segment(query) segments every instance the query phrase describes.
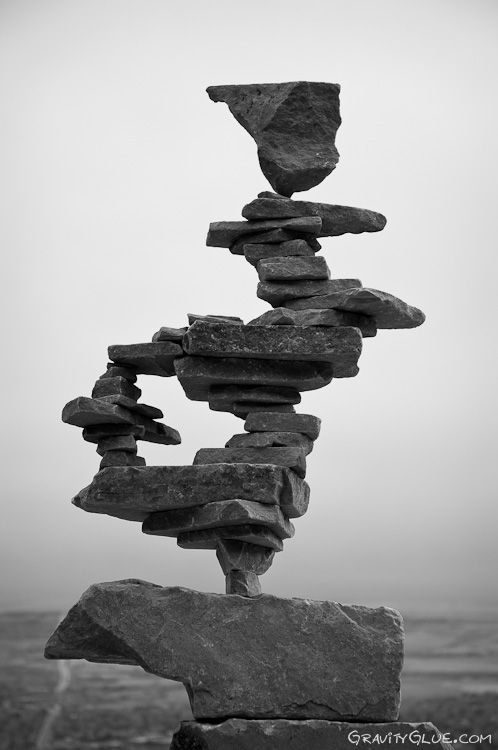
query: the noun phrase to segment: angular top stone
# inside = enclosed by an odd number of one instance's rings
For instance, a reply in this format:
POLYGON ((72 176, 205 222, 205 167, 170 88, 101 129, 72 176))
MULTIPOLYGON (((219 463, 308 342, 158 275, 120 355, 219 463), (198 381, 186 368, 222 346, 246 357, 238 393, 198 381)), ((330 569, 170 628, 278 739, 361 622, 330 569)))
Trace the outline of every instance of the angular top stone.
POLYGON ((262 171, 275 190, 282 195, 291 196, 293 192, 306 190, 320 183, 336 167, 339 157, 335 144, 335 136, 341 121, 339 110, 339 84, 298 81, 283 83, 210 86, 206 91, 213 101, 226 103, 236 120, 247 130, 257 143, 259 160, 262 171))

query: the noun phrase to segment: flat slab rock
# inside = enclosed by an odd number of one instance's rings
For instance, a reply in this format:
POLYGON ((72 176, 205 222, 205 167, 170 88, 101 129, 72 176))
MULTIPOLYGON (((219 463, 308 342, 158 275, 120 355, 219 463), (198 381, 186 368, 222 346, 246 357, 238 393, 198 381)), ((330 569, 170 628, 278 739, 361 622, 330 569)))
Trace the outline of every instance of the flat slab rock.
POLYGON ((138 374, 156 375, 162 377, 169 377, 175 375, 174 364, 175 358, 182 356, 183 351, 180 345, 171 341, 159 341, 136 344, 124 345, 112 345, 108 347, 108 357, 117 364, 132 366, 138 374))
POLYGON ((341 123, 339 104, 340 85, 332 83, 298 81, 282 83, 209 86, 206 92, 214 102, 225 102, 236 119, 257 142, 259 163, 263 172, 275 191, 289 197, 293 192, 306 190, 320 183, 336 167, 339 157, 335 144, 335 135, 341 123))
POLYGON ((274 258, 289 258, 293 257, 308 258, 314 257, 316 250, 311 247, 309 243, 302 239, 296 239, 288 241, 274 244, 245 244, 243 253, 246 259, 251 265, 255 266, 260 260, 274 258))
POLYGON ((304 478, 306 474, 306 463, 304 451, 297 447, 269 447, 265 448, 255 447, 250 448, 240 447, 238 448, 204 448, 197 451, 193 463, 195 465, 226 463, 272 464, 287 467, 295 471, 299 477, 304 478))
POLYGON ((371 746, 378 747, 395 745, 395 735, 399 736, 399 747, 416 748, 424 737, 424 744, 436 749, 449 750, 453 746, 442 741, 442 735, 432 723, 426 722, 409 723, 405 722, 357 723, 310 719, 301 721, 284 719, 250 720, 244 719, 230 719, 216 724, 191 721, 182 722, 180 727, 174 734, 170 750, 273 750, 351 750, 357 746, 362 750, 371 746))
POLYGON ((401 617, 395 610, 299 599, 287 599, 266 595, 255 598, 204 593, 178 587, 164 588, 138 579, 92 585, 59 625, 46 645, 45 656, 52 659, 85 659, 89 661, 138 665, 149 673, 183 682, 186 687, 195 719, 224 720, 228 717, 264 719, 315 719, 382 722, 396 720, 399 708, 400 675, 403 655, 403 630, 401 617))
POLYGON ((318 217, 303 217, 302 218, 276 219, 257 221, 229 221, 211 222, 206 240, 206 246, 213 247, 231 248, 232 245, 245 236, 250 236, 280 230, 293 233, 319 235, 323 221, 318 217))
POLYGON ((185 549, 216 550, 222 540, 240 541, 272 551, 279 552, 283 550, 283 540, 272 530, 267 527, 250 523, 245 524, 221 526, 215 528, 196 531, 181 532, 177 538, 178 546, 185 549))
POLYGON ((307 326, 352 326, 360 329, 363 337, 374 337, 377 332, 375 321, 372 317, 358 313, 345 312, 332 309, 320 309, 292 310, 282 306, 266 312, 249 322, 248 325, 284 325, 307 326))
POLYGON ((388 293, 373 289, 364 287, 360 288, 352 288, 323 295, 299 299, 290 299, 285 302, 285 306, 294 310, 319 309, 327 309, 331 308, 342 311, 360 313, 372 317, 377 327, 381 329, 398 329, 419 327, 425 320, 425 315, 421 310, 408 304, 388 293))
POLYGON ((319 436, 321 425, 321 419, 313 415, 305 414, 291 414, 293 415, 260 412, 249 415, 244 426, 245 430, 249 432, 293 432, 302 433, 307 436, 312 440, 316 440, 319 436))
POLYGON ((230 500, 235 498, 273 505, 279 505, 288 517, 299 517, 306 512, 309 499, 309 486, 290 469, 274 465, 260 465, 245 463, 227 464, 179 466, 111 467, 96 474, 90 485, 82 490, 73 500, 73 504, 87 512, 102 513, 127 520, 142 521, 151 513, 197 506, 216 501, 230 500))
POLYGON ((362 286, 361 281, 357 279, 332 279, 328 280, 309 280, 280 282, 274 281, 259 281, 257 288, 257 297, 270 303, 273 307, 277 307, 281 305, 286 306, 289 300, 305 298, 314 298, 320 295, 325 295, 349 289, 356 289, 362 286))
POLYGON ((246 448, 250 447, 255 448, 282 447, 299 447, 307 456, 313 449, 313 441, 307 436, 301 433, 280 431, 282 432, 267 432, 239 433, 232 436, 225 444, 225 448, 246 448))
POLYGON ((330 279, 330 271, 323 256, 305 257, 293 256, 295 257, 285 257, 267 258, 260 260, 257 264, 258 277, 262 281, 292 281, 313 280, 326 280, 330 279))

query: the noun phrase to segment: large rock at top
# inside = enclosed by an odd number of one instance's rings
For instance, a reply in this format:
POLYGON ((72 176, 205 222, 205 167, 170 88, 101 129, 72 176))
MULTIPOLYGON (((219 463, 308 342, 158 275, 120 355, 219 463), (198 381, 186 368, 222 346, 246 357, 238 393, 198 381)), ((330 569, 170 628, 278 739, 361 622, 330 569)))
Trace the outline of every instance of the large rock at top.
POLYGON ((262 595, 257 598, 204 593, 176 587, 166 588, 135 579, 94 585, 89 588, 60 624, 47 643, 45 656, 54 659, 85 659, 89 661, 139 665, 148 672, 185 683, 195 719, 223 720, 229 717, 345 720, 382 722, 396 720, 399 707, 400 674, 403 654, 403 629, 400 615, 395 610, 262 595))
POLYGON ((309 486, 290 469, 274 465, 259 465, 247 463, 227 464, 178 466, 110 467, 97 473, 89 486, 83 489, 73 500, 73 504, 88 512, 105 514, 126 520, 143 521, 151 513, 193 507, 211 502, 229 500, 236 498, 273 505, 279 505, 288 517, 299 517, 306 512, 309 499, 309 486))
POLYGON ((234 117, 256 141, 261 169, 275 190, 282 195, 291 196, 293 192, 306 190, 320 183, 336 167, 339 157, 335 144, 335 136, 341 121, 339 109, 339 84, 299 81, 285 83, 209 86, 207 93, 213 101, 226 103, 234 117))

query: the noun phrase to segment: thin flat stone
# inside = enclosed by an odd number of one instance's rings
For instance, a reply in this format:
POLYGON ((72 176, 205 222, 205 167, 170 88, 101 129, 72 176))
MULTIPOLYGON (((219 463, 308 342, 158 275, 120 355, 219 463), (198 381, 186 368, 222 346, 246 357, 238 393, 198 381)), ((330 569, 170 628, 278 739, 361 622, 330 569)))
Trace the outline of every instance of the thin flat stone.
POLYGON ((237 595, 247 597, 255 597, 261 595, 262 592, 260 583, 257 574, 240 570, 231 570, 226 576, 226 595, 237 595))
POLYGON ((133 367, 129 367, 116 365, 112 362, 107 364, 107 369, 105 373, 99 377, 102 379, 106 378, 123 377, 132 383, 135 383, 137 379, 136 372, 133 367))
POLYGON ((250 448, 244 447, 238 448, 204 448, 197 451, 193 461, 193 465, 228 463, 272 464, 287 467, 295 471, 298 476, 304 479, 306 472, 306 461, 304 452, 298 447, 272 447, 264 448, 254 447, 250 448))
POLYGON ((101 440, 111 437, 115 437, 131 435, 137 440, 141 438, 145 435, 145 428, 143 425, 119 424, 98 424, 85 427, 82 434, 84 440, 91 443, 97 443, 101 440))
POLYGON ((284 307, 278 307, 264 313, 251 321, 246 325, 271 325, 275 326, 282 325, 309 326, 352 326, 360 329, 363 337, 374 337, 377 332, 375 321, 372 317, 358 313, 345 312, 332 309, 317 309, 295 310, 284 307))
POLYGON ((216 528, 249 524, 268 528, 281 539, 291 538, 294 534, 294 527, 283 515, 278 505, 265 505, 261 503, 246 500, 232 499, 219 502, 210 502, 196 507, 155 513, 148 516, 144 521, 142 527, 143 533, 151 535, 174 537, 184 533, 216 528))
POLYGON ((307 190, 321 182, 336 167, 339 157, 335 144, 335 136, 341 121, 339 106, 340 85, 322 82, 295 81, 282 83, 210 86, 207 90, 209 97, 216 102, 224 101, 235 118, 256 141, 260 166, 276 193, 290 197, 293 192, 307 190))
POLYGON ((357 363, 362 349, 362 338, 358 329, 351 327, 308 327, 286 326, 233 326, 222 324, 208 324, 197 321, 189 330, 184 339, 184 349, 190 355, 244 359, 253 359, 328 362, 332 364, 334 377, 352 377, 358 373, 357 363))
POLYGON ((281 539, 272 531, 266 527, 250 524, 237 525, 182 533, 178 535, 177 540, 178 546, 185 549, 193 549, 216 550, 221 539, 229 539, 238 540, 257 545, 279 552, 283 550, 283 544, 281 539))
POLYGON ((132 425, 138 423, 138 418, 130 412, 123 408, 99 399, 94 399, 86 397, 77 397, 66 404, 62 412, 62 422, 80 427, 87 427, 92 425, 105 424, 127 424, 132 425))
POLYGON ((319 216, 318 205, 309 201, 293 200, 280 195, 271 194, 266 197, 259 197, 244 206, 241 213, 244 219, 253 221, 256 220, 279 219, 308 216, 319 216))
POLYGON ((92 391, 92 398, 97 398, 114 395, 121 395, 131 400, 137 401, 140 398, 142 391, 127 379, 122 377, 114 377, 112 378, 106 378, 98 379, 95 384, 92 391))
POLYGON ((360 313, 372 317, 375 321, 377 328, 384 329, 415 328, 425 321, 425 314, 420 310, 407 304, 390 294, 370 288, 352 288, 312 298, 296 299, 287 301, 286 306, 294 310, 317 309, 326 309, 330 308, 347 312, 360 313))
POLYGON ((283 413, 295 413, 295 407, 290 404, 277 404, 250 402, 234 402, 230 410, 229 411, 241 419, 246 419, 249 413, 256 411, 267 411, 283 413))
POLYGON ((209 391, 209 396, 210 402, 222 402, 247 401, 261 403, 270 403, 299 404, 301 400, 301 395, 295 388, 281 387, 243 387, 236 385, 231 385, 227 386, 212 386, 209 391))
POLYGON ((163 418, 164 414, 159 408, 143 403, 139 403, 130 398, 119 395, 112 395, 110 396, 102 396, 98 398, 101 400, 118 405, 128 409, 131 411, 150 419, 163 418))
POLYGON ((257 265, 258 276, 261 281, 275 281, 292 282, 310 280, 326 280, 330 279, 330 271, 325 260, 321 255, 314 257, 290 257, 268 258, 260 260, 257 265))
POLYGON ((261 412, 249 415, 243 428, 249 432, 296 432, 305 434, 312 440, 316 440, 320 433, 321 421, 318 417, 307 414, 281 415, 261 412))
POLYGON ((301 433, 291 432, 253 432, 236 434, 229 439, 224 446, 227 448, 252 448, 287 447, 295 447, 300 448, 307 456, 313 449, 313 441, 308 436, 301 433))
POLYGON ((307 510, 309 499, 309 486, 291 470, 273 465, 238 464, 196 465, 195 466, 158 466, 110 468, 96 474, 91 483, 74 498, 73 504, 88 512, 106 514, 127 520, 142 521, 151 513, 193 507, 211 502, 230 500, 234 498, 279 506, 288 518, 301 517, 307 510))
POLYGON ((109 467, 142 467, 146 465, 145 459, 127 451, 114 451, 114 450, 105 453, 100 463, 99 469, 103 470, 109 467))
MULTIPOLYGON (((310 280, 291 282, 279 282, 259 281, 257 288, 257 297, 270 303, 273 307, 286 306, 292 307, 287 303, 293 299, 310 298, 316 299, 320 295, 327 295, 352 288, 356 289, 361 286, 361 281, 357 279, 333 279, 329 280, 310 280)), ((319 308, 320 304, 314 307, 319 308)))
POLYGON ((99 440, 98 442, 97 453, 102 456, 109 451, 123 451, 137 454, 137 445, 134 435, 118 435, 116 436, 108 436, 99 440))
POLYGON ((230 253, 236 255, 244 255, 245 249, 248 245, 261 244, 259 245, 280 244, 287 241, 291 241, 295 239, 297 233, 281 229, 277 229, 257 234, 245 235, 233 243, 230 247, 230 253))
POLYGON ((221 322, 235 324, 243 324, 243 320, 241 318, 234 316, 210 315, 201 315, 189 313, 188 316, 189 325, 191 325, 197 321, 214 322, 221 322))
POLYGON ((173 736, 170 750, 239 750, 351 750, 358 746, 360 750, 370 747, 391 747, 396 745, 396 737, 400 747, 418 747, 420 742, 436 750, 451 750, 454 746, 443 741, 443 732, 438 730, 431 722, 385 722, 379 723, 363 722, 359 723, 332 721, 316 719, 293 720, 285 719, 254 719, 232 718, 219 723, 184 721, 173 736))
POLYGON ((258 575, 264 574, 270 567, 273 561, 275 553, 274 551, 260 546, 234 540, 220 540, 216 550, 216 556, 225 576, 232 571, 241 571, 252 572, 258 575))
POLYGON ((175 358, 182 356, 183 352, 182 347, 173 342, 166 341, 124 345, 112 345, 108 347, 108 356, 114 362, 134 367, 138 374, 156 375, 162 377, 168 377, 175 374, 174 365, 175 358))
MULTIPOLYGON (((396 720, 399 711, 400 677, 403 655, 403 629, 401 617, 396 611, 383 607, 373 608, 304 599, 286 599, 268 595, 252 598, 205 593, 175 587, 166 588, 134 579, 93 585, 58 626, 46 645, 45 656, 51 659, 85 659, 89 661, 139 665, 149 673, 183 682, 186 686, 194 718, 225 722, 227 716, 250 719, 279 718, 359 721, 363 728, 366 722, 387 722, 396 720)), ((260 749, 259 745, 231 744, 226 747, 260 749)))
POLYGON ((260 260, 271 258, 296 257, 314 257, 316 252, 309 243, 302 239, 296 239, 288 241, 274 244, 244 244, 244 254, 246 260, 255 267, 260 260))
POLYGON ((187 356, 175 362, 175 369, 181 385, 189 399, 200 401, 208 401, 210 387, 214 385, 225 385, 286 387, 294 388, 300 391, 315 390, 328 384, 332 379, 332 365, 327 362, 284 361, 256 359, 240 359, 233 357, 213 357, 187 356))
POLYGON ((168 341, 177 343, 181 345, 182 338, 188 327, 179 328, 169 327, 162 327, 153 335, 152 340, 153 342, 168 341))
POLYGON ((211 222, 205 244, 210 247, 217 247, 230 248, 236 241, 245 236, 279 230, 317 235, 321 232, 322 220, 316 216, 248 222, 244 221, 231 221, 211 222))

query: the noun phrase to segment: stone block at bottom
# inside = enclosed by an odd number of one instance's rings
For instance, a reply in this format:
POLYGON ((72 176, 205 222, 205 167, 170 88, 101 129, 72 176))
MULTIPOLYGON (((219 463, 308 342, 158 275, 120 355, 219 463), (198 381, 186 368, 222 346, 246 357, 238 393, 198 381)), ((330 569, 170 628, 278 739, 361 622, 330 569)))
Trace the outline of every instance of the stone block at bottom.
POLYGON ((391 722, 387 723, 359 723, 337 722, 322 720, 293 720, 281 719, 259 720, 231 719, 216 724, 191 721, 183 722, 173 737, 170 750, 353 750, 385 745, 401 747, 407 749, 429 744, 431 748, 449 750, 450 745, 442 741, 440 732, 430 723, 391 722))

